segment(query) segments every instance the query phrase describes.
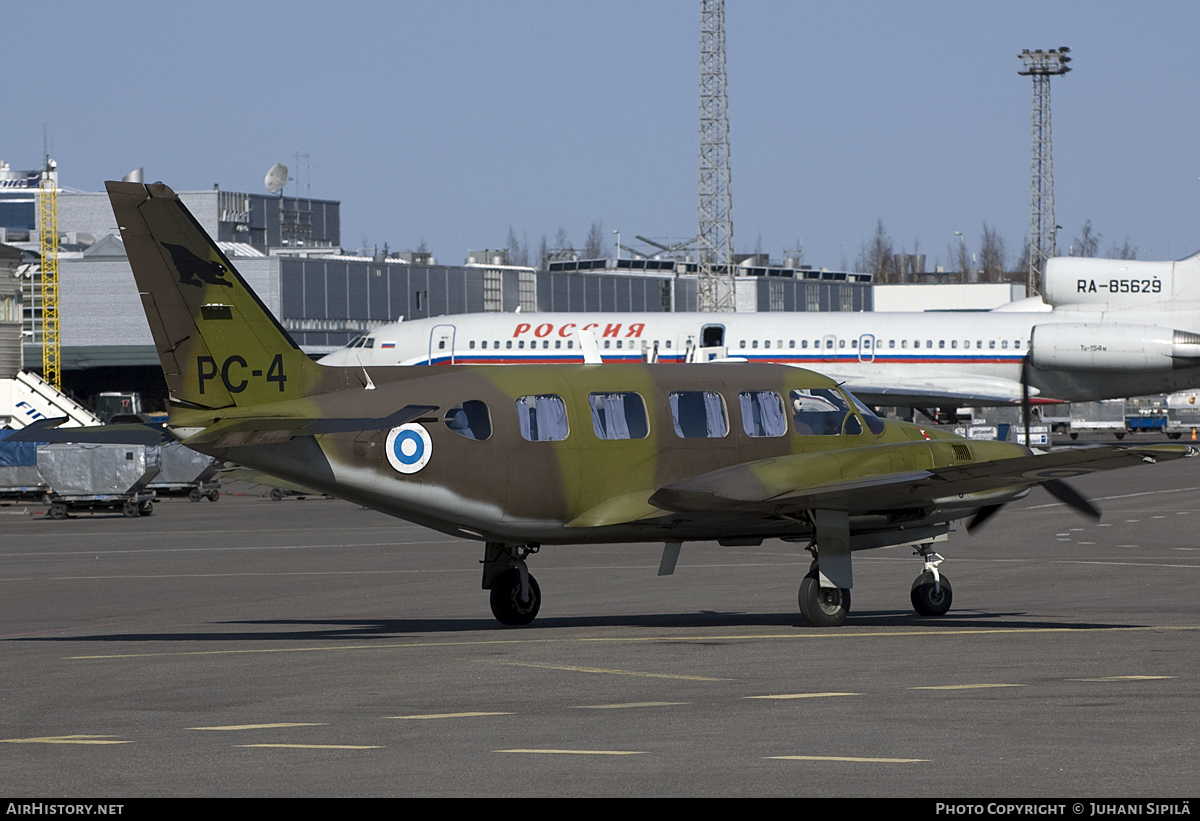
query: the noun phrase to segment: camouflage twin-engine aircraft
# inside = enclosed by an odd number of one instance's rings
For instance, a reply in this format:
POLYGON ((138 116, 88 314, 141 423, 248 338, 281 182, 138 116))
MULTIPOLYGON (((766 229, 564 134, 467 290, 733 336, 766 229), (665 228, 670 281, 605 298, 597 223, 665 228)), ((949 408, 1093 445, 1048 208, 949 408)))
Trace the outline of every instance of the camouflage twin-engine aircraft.
MULTIPOLYGON (((1063 477, 1193 454, 1187 446, 1082 449, 1039 456, 1016 444, 965 440, 931 427, 881 420, 830 379, 798 368, 767 364, 454 366, 361 368, 320 366, 304 355, 167 185, 109 182, 107 186, 169 387, 169 430, 187 446, 444 532, 485 543, 483 578, 495 617, 504 624, 528 624, 539 611, 541 593, 525 561, 544 544, 665 542, 659 574, 672 573, 682 542, 713 539, 724 545, 756 545, 771 537, 806 545, 814 559, 798 590, 801 613, 815 626, 841 625, 849 612, 853 550, 912 543, 925 565, 912 587, 912 605, 923 615, 945 614, 953 594, 932 545, 946 536, 951 522, 973 516, 977 523, 1040 483, 1069 505, 1095 513, 1088 503, 1060 482, 1063 477)), ((78 429, 60 434, 80 440, 78 429)))

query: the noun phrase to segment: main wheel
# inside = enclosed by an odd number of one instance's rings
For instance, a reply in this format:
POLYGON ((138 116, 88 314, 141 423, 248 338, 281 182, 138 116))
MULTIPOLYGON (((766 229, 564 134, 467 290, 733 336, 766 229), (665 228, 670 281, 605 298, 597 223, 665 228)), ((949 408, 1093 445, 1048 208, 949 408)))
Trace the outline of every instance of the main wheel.
POLYGON ((513 568, 505 571, 493 579, 490 596, 490 605, 495 618, 502 624, 512 626, 527 625, 533 621, 540 609, 540 589, 532 574, 528 574, 530 596, 528 601, 521 601, 521 582, 519 569, 513 568))
POLYGON ((944 574, 939 574, 939 582, 940 590, 936 590, 932 572, 926 570, 914 580, 911 591, 910 598, 915 611, 920 615, 930 617, 942 616, 949 610, 952 602, 952 589, 948 579, 944 574))
POLYGON ((801 582, 798 597, 799 607, 804 618, 811 624, 818 627, 832 627, 842 625, 847 617, 851 604, 850 589, 828 588, 820 588, 818 572, 814 570, 809 572, 801 582))
POLYGON ((284 499, 286 494, 284 490, 276 487, 270 491, 270 498, 274 501, 280 501, 284 499))

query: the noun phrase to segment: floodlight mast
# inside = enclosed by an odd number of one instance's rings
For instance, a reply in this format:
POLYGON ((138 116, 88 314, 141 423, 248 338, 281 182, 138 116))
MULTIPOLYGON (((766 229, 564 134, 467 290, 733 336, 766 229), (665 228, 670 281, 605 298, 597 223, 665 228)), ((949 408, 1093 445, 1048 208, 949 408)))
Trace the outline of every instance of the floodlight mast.
POLYGON ((1055 255, 1055 226, 1051 135, 1050 77, 1067 73, 1071 70, 1067 63, 1071 62, 1068 46, 1050 50, 1024 50, 1019 54, 1024 66, 1019 75, 1033 77, 1031 187, 1031 214, 1027 290, 1030 296, 1041 293, 1042 277, 1047 259, 1055 255))
POLYGON ((702 0, 700 111, 698 280, 698 306, 701 311, 729 311, 734 309, 733 266, 733 237, 728 105, 726 86, 724 20, 724 0, 702 0))

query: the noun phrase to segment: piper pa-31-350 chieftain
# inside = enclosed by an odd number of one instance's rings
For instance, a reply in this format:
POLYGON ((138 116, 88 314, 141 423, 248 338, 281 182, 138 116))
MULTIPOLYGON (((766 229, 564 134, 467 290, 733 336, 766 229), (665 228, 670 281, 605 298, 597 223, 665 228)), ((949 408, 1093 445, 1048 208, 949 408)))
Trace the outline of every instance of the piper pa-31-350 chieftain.
POLYGON ((599 340, 604 362, 684 362, 726 357, 807 367, 834 378, 871 406, 985 406, 1021 402, 1027 389, 1032 402, 1085 401, 1179 391, 1200 386, 1200 254, 1177 262, 1060 258, 1049 259, 1044 279, 1047 304, 1033 298, 992 311, 907 313, 837 312, 700 314, 692 313, 480 313, 393 323, 376 328, 322 359, 323 364, 347 366, 544 363, 584 362, 575 331, 588 329, 599 340))
MULTIPOLYGON (((853 550, 912 543, 925 562, 910 595, 918 613, 945 614, 953 594, 932 545, 946 536, 951 522, 970 516, 977 524, 1039 483, 1075 508, 1098 515, 1089 503, 1062 482, 1062 477, 1192 455, 1189 446, 1097 447, 1041 455, 1009 442, 968 441, 936 429, 880 419, 831 379, 803 369, 759 363, 468 366, 371 368, 322 366, 306 357, 166 185, 108 182, 109 193, 169 388, 169 433, 193 449, 296 482, 437 530, 484 543, 483 583, 497 619, 506 624, 527 624, 538 612, 542 594, 525 561, 543 545, 626 542, 664 542, 659 574, 672 572, 683 541, 716 540, 725 545, 755 545, 770 537, 808 546, 814 561, 798 592, 801 612, 813 625, 840 625, 849 611, 853 550)), ((27 437, 83 440, 89 429, 55 431, 40 423, 27 437)), ((99 429, 111 436, 157 437, 165 431, 131 425, 99 429)))

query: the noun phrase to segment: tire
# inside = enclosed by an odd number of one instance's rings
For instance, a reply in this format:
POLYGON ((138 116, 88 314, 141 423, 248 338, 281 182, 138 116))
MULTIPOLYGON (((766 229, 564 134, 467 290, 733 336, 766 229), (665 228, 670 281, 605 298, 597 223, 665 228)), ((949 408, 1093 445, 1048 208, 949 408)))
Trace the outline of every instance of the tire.
POLYGON ((214 502, 218 501, 220 495, 218 490, 210 490, 205 493, 205 498, 210 502, 214 502))
POLYGON ((190 502, 197 503, 202 500, 203 496, 200 490, 196 488, 194 488, 189 491, 188 497, 190 502))
POLYGON ((1182 437, 1182 433, 1178 432, 1173 433, 1168 433, 1168 437, 1173 440, 1177 440, 1182 437))
POLYGON ((148 500, 140 503, 139 506, 139 512, 141 516, 148 516, 153 515, 154 511, 153 502, 148 500))
POLYGON ((1073 440, 1077 440, 1080 434, 1076 433, 1071 433, 1069 437, 1073 440))
POLYGON ((944 615, 950 608, 953 596, 952 588, 948 579, 944 574, 939 574, 940 592, 936 590, 932 573, 926 570, 913 581, 910 597, 914 609, 919 615, 927 617, 936 617, 944 615))
POLYGON ((1115 433, 1115 438, 1119 441, 1124 439, 1125 437, 1125 433, 1115 433))
POLYGON ((493 614, 500 623, 509 626, 523 626, 532 622, 540 610, 540 588, 532 574, 527 574, 531 593, 531 602, 520 602, 520 573, 518 569, 513 568, 505 571, 493 579, 490 594, 490 603, 493 614))
POLYGON ((814 570, 809 572, 802 581, 799 589, 798 600, 800 610, 805 619, 812 625, 818 627, 834 627, 842 625, 848 616, 851 604, 851 594, 849 589, 827 588, 820 588, 818 572, 814 570))
POLYGON ((122 510, 123 515, 128 518, 136 518, 140 515, 138 502, 134 501, 128 501, 124 503, 122 510))
POLYGON ((273 488, 270 493, 270 498, 274 501, 279 501, 283 500, 286 494, 281 488, 273 488))
POLYGON ((49 511, 49 516, 53 519, 60 520, 68 517, 68 512, 66 506, 61 504, 52 504, 49 511))

